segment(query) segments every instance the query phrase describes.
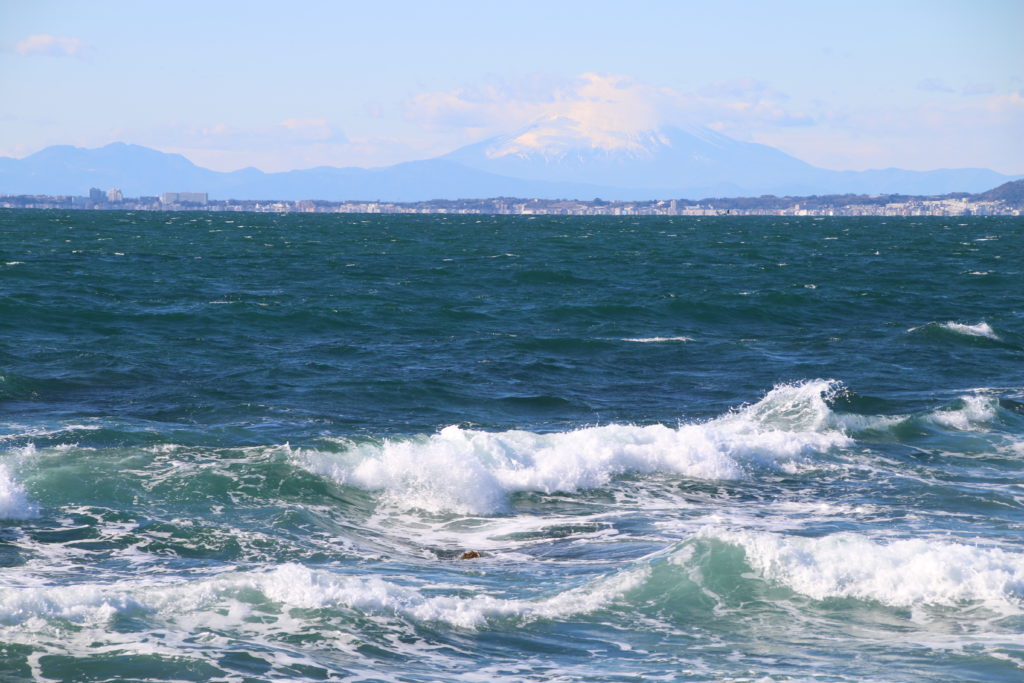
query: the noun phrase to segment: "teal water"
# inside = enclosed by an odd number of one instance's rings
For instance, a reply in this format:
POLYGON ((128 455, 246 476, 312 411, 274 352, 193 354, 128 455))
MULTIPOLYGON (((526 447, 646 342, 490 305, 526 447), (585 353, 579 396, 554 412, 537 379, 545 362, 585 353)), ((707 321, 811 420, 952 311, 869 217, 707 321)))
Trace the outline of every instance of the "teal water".
POLYGON ((0 216, 0 679, 13 681, 538 680, 1021 680, 1024 668, 1024 223, 1021 218, 641 218, 294 215, 9 211, 0 216))

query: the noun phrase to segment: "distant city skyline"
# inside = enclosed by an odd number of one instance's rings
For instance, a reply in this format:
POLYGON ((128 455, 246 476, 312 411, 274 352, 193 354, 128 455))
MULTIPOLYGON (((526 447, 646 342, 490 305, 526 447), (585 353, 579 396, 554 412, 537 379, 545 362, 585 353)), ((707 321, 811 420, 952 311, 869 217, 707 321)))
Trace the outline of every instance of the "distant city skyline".
POLYGON ((1024 51, 1018 33, 1024 22, 1024 2, 1008 0, 874 2, 648 2, 633 6, 610 2, 434 3, 203 3, 43 2, 0 5, 0 86, 6 94, 0 109, 0 156, 23 157, 55 143, 96 147, 118 140, 181 154, 199 165, 224 172, 250 166, 271 172, 327 165, 371 167, 433 157, 493 135, 512 132, 544 117, 567 117, 599 144, 605 135, 674 125, 706 126, 735 138, 771 145, 817 166, 836 170, 986 168, 1009 174, 1024 174, 1024 51))

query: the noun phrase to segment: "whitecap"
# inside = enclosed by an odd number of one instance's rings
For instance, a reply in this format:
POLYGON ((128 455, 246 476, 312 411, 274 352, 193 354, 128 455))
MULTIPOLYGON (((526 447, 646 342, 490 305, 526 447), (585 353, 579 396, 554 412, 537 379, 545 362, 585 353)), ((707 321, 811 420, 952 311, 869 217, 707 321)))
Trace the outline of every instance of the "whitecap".
POLYGON ((1024 555, 993 547, 987 547, 934 538, 918 538, 882 541, 852 532, 842 532, 818 538, 790 536, 775 533, 706 528, 698 536, 715 539, 743 548, 748 564, 766 579, 784 584, 797 592, 814 599, 847 598, 876 601, 889 606, 941 605, 951 606, 967 602, 982 602, 997 608, 1019 610, 1024 593, 1024 555))
POLYGON ((795 460, 850 444, 851 440, 835 423, 825 397, 839 388, 837 383, 819 380, 775 387, 760 401, 707 422, 668 427, 660 424, 645 426, 615 424, 547 434, 524 431, 487 432, 450 426, 433 435, 407 439, 388 439, 380 443, 352 444, 344 453, 298 450, 292 456, 310 471, 345 485, 383 492, 386 501, 400 508, 468 514, 491 514, 508 510, 508 496, 515 492, 569 493, 608 485, 616 477, 624 475, 672 474, 703 480, 732 480, 745 478, 758 468, 789 470, 795 460))
POLYGON ((540 619, 556 619, 585 614, 604 608, 627 592, 641 586, 650 576, 650 567, 640 566, 612 574, 541 599, 503 598, 486 595, 463 595, 464 588, 450 594, 438 594, 435 587, 428 592, 379 577, 342 575, 289 562, 267 571, 238 572, 187 582, 142 585, 128 581, 107 585, 94 583, 62 586, 31 585, 0 588, 0 624, 17 625, 38 620, 64 620, 83 625, 102 626, 119 614, 146 612, 188 629, 192 620, 206 628, 215 622, 222 627, 241 626, 252 611, 256 594, 287 609, 352 609, 368 615, 403 618, 416 622, 438 622, 461 628, 479 628, 494 619, 510 618, 525 622, 540 619))
POLYGON ((989 324, 983 321, 973 325, 950 321, 941 324, 942 327, 951 331, 968 336, 982 337, 996 340, 1000 339, 989 324))
POLYGON ((695 340, 691 337, 685 336, 672 336, 668 337, 656 337, 634 338, 623 338, 621 341, 639 343, 651 343, 674 342, 690 342, 695 340))
POLYGON ((982 321, 973 325, 954 321, 948 321, 941 323, 930 323, 923 325, 909 328, 907 332, 916 332, 930 328, 939 328, 957 334, 970 337, 978 337, 985 338, 997 341, 1001 341, 1001 339, 987 322, 982 321))
POLYGON ((935 411, 927 415, 928 420, 943 427, 963 431, 971 431, 990 424, 997 419, 998 399, 993 397, 980 395, 967 395, 959 398, 960 407, 935 411))

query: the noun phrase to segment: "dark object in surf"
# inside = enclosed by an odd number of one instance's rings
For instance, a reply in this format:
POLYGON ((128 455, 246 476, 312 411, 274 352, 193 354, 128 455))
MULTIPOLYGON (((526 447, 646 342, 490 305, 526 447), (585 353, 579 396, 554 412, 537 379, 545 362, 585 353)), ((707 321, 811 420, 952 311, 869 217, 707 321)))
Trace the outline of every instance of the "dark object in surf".
POLYGON ((473 559, 480 558, 481 554, 476 551, 471 550, 465 552, 460 555, 458 559, 463 560, 473 559))

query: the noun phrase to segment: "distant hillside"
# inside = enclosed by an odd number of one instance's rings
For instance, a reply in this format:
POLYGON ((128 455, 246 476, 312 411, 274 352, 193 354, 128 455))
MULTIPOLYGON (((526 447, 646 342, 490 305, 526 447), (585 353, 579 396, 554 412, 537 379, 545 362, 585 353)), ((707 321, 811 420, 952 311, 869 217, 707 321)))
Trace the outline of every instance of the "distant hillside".
POLYGON ((670 197, 748 197, 768 194, 793 197, 819 194, 922 195, 984 191, 1014 178, 984 169, 949 169, 925 172, 891 169, 856 172, 819 169, 765 145, 740 142, 709 130, 669 128, 620 136, 607 147, 581 133, 569 122, 559 120, 544 128, 473 144, 439 158, 402 163, 378 169, 322 167, 274 173, 248 168, 226 173, 201 168, 182 156, 124 143, 114 143, 95 149, 52 146, 22 159, 0 158, 0 194, 84 195, 91 188, 120 188, 125 196, 152 196, 167 192, 206 192, 211 199, 367 201, 414 202, 435 199, 464 199, 505 196, 557 199, 649 200, 670 197))
POLYGON ((997 187, 974 196, 975 198, 984 201, 1004 201, 1012 205, 1024 207, 1024 180, 1018 180, 1005 183, 997 187))
POLYGON ((506 195, 549 197, 616 195, 616 189, 580 183, 558 183, 506 177, 465 167, 442 159, 408 162, 377 169, 323 167, 274 173, 248 168, 226 173, 201 168, 182 156, 124 143, 112 143, 101 148, 87 149, 69 146, 49 147, 23 159, 0 158, 0 194, 83 195, 93 186, 102 189, 119 188, 127 196, 155 196, 165 192, 207 192, 211 198, 222 199, 330 200, 415 201, 437 198, 484 197, 506 195))

